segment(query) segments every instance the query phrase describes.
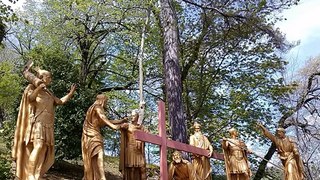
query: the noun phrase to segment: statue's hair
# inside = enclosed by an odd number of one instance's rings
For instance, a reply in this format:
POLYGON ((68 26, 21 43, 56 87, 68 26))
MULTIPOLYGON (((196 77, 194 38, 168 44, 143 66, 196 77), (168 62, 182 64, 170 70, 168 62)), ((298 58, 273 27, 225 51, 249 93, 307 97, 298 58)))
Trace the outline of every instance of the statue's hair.
POLYGON ((104 102, 107 101, 108 98, 107 97, 105 94, 98 94, 96 97, 96 99, 94 103, 94 104, 99 105, 100 105, 104 106, 104 102))
POLYGON ((173 152, 173 155, 176 155, 177 154, 181 156, 181 152, 176 150, 173 152))
POLYGON ((196 128, 200 128, 201 126, 198 122, 194 122, 194 123, 193 127, 196 128))
POLYGON ((106 95, 104 94, 99 94, 96 96, 96 100, 101 100, 108 99, 106 95))
POLYGON ((234 128, 232 128, 230 129, 229 130, 230 135, 232 132, 236 132, 238 131, 234 128))
POLYGON ((279 132, 284 132, 285 133, 286 132, 284 128, 280 127, 279 128, 278 127, 276 131, 279 132))
POLYGON ((49 71, 41 69, 41 68, 37 66, 37 67, 34 68, 34 69, 37 73, 37 78, 38 76, 41 80, 42 79, 44 74, 52 76, 51 75, 51 73, 49 71))

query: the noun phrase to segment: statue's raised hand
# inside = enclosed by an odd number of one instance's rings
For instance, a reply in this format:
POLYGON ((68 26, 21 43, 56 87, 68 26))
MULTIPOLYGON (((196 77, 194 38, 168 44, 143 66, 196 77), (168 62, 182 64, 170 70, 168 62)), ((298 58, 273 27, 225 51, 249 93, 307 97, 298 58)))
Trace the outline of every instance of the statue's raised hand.
POLYGON ((258 128, 264 129, 264 126, 259 122, 256 123, 256 124, 258 128))
POLYGON ((128 129, 129 128, 129 124, 128 123, 124 123, 120 125, 120 128, 123 129, 128 129))
POLYGON ((73 94, 75 93, 76 88, 76 84, 72 84, 70 89, 70 93, 73 94))

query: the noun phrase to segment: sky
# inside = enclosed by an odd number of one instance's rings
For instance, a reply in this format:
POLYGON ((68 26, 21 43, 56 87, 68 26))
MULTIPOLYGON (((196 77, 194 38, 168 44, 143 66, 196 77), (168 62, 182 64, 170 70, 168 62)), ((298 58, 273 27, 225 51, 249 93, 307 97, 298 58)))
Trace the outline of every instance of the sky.
POLYGON ((312 57, 316 57, 320 55, 320 23, 319 19, 320 15, 320 0, 301 0, 298 6, 295 6, 285 11, 281 14, 288 20, 276 24, 276 27, 279 27, 282 32, 286 34, 287 41, 300 41, 300 44, 289 51, 284 57, 289 61, 288 71, 295 72, 299 69, 304 65, 306 61, 312 57))
POLYGON ((14 8, 19 7, 23 6, 21 5, 27 0, 17 0, 19 1, 14 4, 10 3, 9 0, 1 0, 5 3, 4 4, 10 5, 14 8))

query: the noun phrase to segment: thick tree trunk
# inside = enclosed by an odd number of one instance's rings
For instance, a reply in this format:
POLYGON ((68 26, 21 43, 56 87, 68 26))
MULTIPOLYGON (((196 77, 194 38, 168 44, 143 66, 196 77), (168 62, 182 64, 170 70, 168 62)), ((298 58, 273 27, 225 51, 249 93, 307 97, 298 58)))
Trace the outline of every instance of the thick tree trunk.
POLYGON ((187 141, 187 133, 186 129, 184 113, 182 99, 182 92, 181 71, 179 63, 179 37, 177 23, 177 19, 173 5, 171 0, 160 0, 161 6, 161 10, 160 14, 161 24, 163 31, 163 59, 165 79, 166 92, 167 98, 170 123, 171 129, 172 139, 175 140, 186 143, 187 141))

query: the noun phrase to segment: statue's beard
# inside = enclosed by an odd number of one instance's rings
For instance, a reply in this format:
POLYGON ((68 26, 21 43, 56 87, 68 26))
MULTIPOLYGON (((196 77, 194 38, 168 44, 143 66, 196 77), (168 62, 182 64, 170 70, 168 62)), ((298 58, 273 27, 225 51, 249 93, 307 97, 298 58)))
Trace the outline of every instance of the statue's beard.
POLYGON ((200 132, 197 132, 193 133, 197 136, 199 136, 203 134, 200 132))
POLYGON ((175 164, 176 163, 180 163, 181 162, 181 158, 177 159, 174 159, 175 164))

